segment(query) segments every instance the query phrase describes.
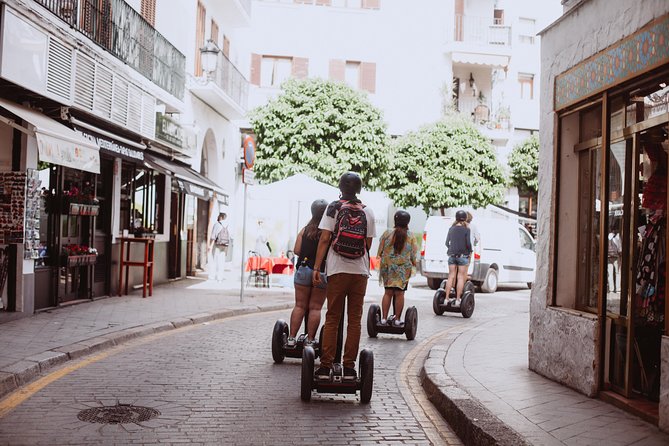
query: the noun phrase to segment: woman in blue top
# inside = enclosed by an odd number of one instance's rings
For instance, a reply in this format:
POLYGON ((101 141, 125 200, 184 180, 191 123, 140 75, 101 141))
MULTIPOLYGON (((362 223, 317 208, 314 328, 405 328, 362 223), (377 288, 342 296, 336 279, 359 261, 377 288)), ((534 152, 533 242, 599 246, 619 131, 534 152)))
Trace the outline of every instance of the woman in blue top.
POLYGON ((294 278, 295 298, 295 306, 291 314, 289 334, 286 345, 293 348, 296 344, 296 336, 306 313, 307 317, 307 343, 313 341, 320 323, 321 311, 326 295, 326 280, 323 273, 321 284, 317 285, 312 282, 313 269, 321 231, 318 226, 328 204, 325 200, 315 200, 311 206, 312 219, 298 234, 294 248, 294 252, 298 256, 297 267, 294 278))
POLYGON ((456 212, 455 221, 449 230, 446 242, 448 258, 449 272, 447 284, 445 291, 447 296, 449 295, 457 275, 456 296, 455 306, 459 306, 461 297, 467 277, 468 268, 472 251, 471 238, 471 233, 466 221, 467 219, 467 212, 460 210, 456 212))

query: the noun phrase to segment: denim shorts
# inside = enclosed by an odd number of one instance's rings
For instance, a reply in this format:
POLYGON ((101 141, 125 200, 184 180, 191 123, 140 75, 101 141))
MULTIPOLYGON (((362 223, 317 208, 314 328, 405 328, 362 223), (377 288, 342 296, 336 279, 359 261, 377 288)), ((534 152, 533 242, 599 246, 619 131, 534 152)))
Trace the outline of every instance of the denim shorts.
POLYGON ((470 256, 449 256, 448 260, 448 264, 450 265, 465 266, 469 265, 470 260, 470 256))
MULTIPOLYGON (((297 270, 294 275, 294 284, 303 286, 312 287, 313 285, 313 269, 307 266, 300 266, 297 270)), ((321 283, 316 287, 321 289, 326 288, 327 282, 327 277, 324 273, 320 273, 321 277, 321 283)))

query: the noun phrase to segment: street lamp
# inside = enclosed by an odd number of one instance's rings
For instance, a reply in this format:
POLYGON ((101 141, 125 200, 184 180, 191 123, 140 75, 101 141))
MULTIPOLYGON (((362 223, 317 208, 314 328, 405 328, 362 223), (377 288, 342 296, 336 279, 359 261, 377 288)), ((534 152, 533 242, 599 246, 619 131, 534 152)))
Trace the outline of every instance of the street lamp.
POLYGON ((209 39, 206 43, 204 47, 200 49, 201 55, 201 66, 202 70, 205 74, 209 74, 216 71, 218 60, 218 55, 220 50, 216 44, 213 40, 209 39))
POLYGON ((472 91, 472 96, 476 96, 476 85, 473 76, 474 75, 470 72, 469 84, 470 88, 472 91))

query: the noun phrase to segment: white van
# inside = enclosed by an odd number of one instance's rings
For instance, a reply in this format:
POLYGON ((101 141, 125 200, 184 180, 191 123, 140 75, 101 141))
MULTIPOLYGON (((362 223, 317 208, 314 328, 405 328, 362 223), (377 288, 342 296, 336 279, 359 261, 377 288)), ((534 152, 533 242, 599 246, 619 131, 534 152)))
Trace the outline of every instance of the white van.
MULTIPOLYGON (((471 228, 473 233, 478 233, 479 243, 474 246, 473 258, 469 268, 469 274, 473 283, 479 287, 483 292, 492 293, 496 291, 498 283, 525 283, 530 287, 534 281, 536 264, 535 243, 528 231, 521 225, 512 221, 501 219, 478 219, 474 217, 471 228)), ((442 281, 448 277, 447 249, 445 243, 448 231, 454 221, 452 217, 432 216, 427 219, 424 232, 421 253, 421 271, 431 289, 438 289, 442 281)))

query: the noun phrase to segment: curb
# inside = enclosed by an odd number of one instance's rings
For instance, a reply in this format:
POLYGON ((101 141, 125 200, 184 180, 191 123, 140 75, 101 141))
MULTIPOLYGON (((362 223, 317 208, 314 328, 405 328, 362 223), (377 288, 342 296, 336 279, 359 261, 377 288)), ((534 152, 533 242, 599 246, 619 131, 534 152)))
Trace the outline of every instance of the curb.
POLYGON ((447 344, 435 346, 431 348, 420 372, 420 378, 421 384, 430 402, 434 405, 465 445, 480 446, 505 445, 531 445, 524 438, 504 423, 474 398, 451 377, 447 373, 445 369, 445 361, 450 345, 456 340, 457 334, 446 338, 447 344))
POLYGON ((267 312, 289 309, 295 306, 293 302, 212 311, 178 318, 171 321, 159 322, 125 329, 56 348, 36 354, 4 367, 0 371, 0 399, 19 389, 44 373, 67 362, 120 345, 128 341, 167 331, 174 330, 188 326, 247 314, 267 312))

